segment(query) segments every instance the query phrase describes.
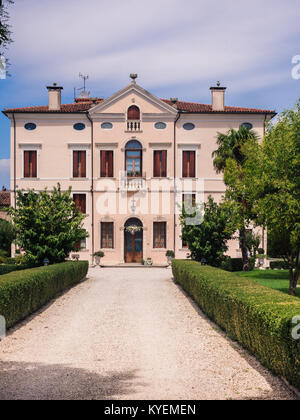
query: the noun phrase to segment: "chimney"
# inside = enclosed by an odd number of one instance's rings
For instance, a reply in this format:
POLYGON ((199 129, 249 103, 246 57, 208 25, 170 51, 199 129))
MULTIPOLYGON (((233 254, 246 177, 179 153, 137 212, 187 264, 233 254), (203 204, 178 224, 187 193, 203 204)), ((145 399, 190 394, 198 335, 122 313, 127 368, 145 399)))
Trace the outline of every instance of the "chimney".
POLYGON ((64 87, 60 87, 55 83, 53 83, 53 86, 47 86, 47 87, 49 94, 49 110, 55 111, 59 111, 61 108, 61 91, 63 88, 64 87))
POLYGON ((210 88, 210 89, 212 93, 212 110, 215 111, 224 111, 225 107, 225 95, 226 87, 221 87, 221 86, 220 82, 217 82, 217 86, 213 87, 210 88))

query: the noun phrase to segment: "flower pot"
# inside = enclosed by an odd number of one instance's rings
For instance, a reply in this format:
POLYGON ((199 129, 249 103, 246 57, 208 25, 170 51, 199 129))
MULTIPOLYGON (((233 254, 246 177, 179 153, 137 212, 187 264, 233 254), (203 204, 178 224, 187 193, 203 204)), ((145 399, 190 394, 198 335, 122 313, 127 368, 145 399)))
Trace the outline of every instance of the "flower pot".
POLYGON ((97 266, 101 266, 100 265, 101 258, 99 256, 95 256, 95 263, 97 266))

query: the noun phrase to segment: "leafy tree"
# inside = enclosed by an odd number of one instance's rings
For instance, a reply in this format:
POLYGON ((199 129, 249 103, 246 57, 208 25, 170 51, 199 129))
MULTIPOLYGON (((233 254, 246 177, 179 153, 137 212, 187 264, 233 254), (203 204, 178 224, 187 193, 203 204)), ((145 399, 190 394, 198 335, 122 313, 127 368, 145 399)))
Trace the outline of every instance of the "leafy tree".
POLYGON ((9 16, 7 10, 7 5, 15 2, 12 0, 3 0, 1 1, 0 2, 0 52, 3 53, 3 49, 5 49, 6 48, 8 44, 12 42, 11 36, 10 25, 8 24, 9 16))
POLYGON ((22 191, 18 191, 17 196, 17 208, 10 211, 16 231, 16 242, 26 254, 27 261, 34 264, 41 264, 45 258, 49 259, 50 263, 56 263, 64 261, 72 251, 76 250, 75 244, 87 237, 87 232, 82 226, 82 222, 85 216, 76 209, 74 202, 71 196, 71 187, 67 192, 62 192, 59 184, 50 194, 47 190, 37 193, 32 190, 26 192, 22 191))
POLYGON ((191 258, 197 261, 205 259, 209 265, 218 267, 224 259, 224 254, 228 249, 227 242, 232 237, 234 230, 231 226, 231 211, 227 204, 216 204, 210 195, 207 202, 203 204, 201 208, 198 207, 195 213, 192 215, 188 214, 184 208, 182 210, 181 220, 182 230, 182 238, 188 245, 189 249, 191 252, 191 258), (196 216, 196 212, 203 212, 204 213, 201 224, 190 224, 186 222, 192 217, 190 216, 196 216))
POLYGON ((246 237, 247 247, 250 253, 250 256, 255 258, 258 252, 261 240, 261 237, 257 234, 256 234, 251 230, 250 230, 246 232, 246 237))
POLYGON ((250 269, 250 263, 248 254, 247 239, 246 234, 248 225, 252 216, 252 206, 247 195, 244 183, 244 166, 246 161, 245 148, 249 143, 258 143, 258 137, 254 131, 241 126, 239 130, 230 129, 226 134, 218 133, 217 141, 218 149, 213 152, 214 162, 214 166, 218 173, 224 172, 224 179, 227 189, 225 197, 228 202, 235 203, 233 207, 235 211, 236 228, 239 232, 239 238, 243 261, 243 269, 246 271, 250 269))
POLYGON ((11 245, 13 241, 15 238, 15 231, 13 225, 9 222, 5 220, 1 219, 0 220, 0 250, 1 250, 5 251, 6 255, 10 256, 11 254, 11 245))
POLYGON ((277 242, 276 251, 288 264, 290 272, 290 294, 295 295, 299 272, 300 232, 300 99, 295 109, 283 112, 275 125, 271 126, 262 144, 247 150, 247 161, 245 169, 245 181, 247 190, 254 202, 254 209, 257 214, 257 222, 266 225, 273 237, 277 242))

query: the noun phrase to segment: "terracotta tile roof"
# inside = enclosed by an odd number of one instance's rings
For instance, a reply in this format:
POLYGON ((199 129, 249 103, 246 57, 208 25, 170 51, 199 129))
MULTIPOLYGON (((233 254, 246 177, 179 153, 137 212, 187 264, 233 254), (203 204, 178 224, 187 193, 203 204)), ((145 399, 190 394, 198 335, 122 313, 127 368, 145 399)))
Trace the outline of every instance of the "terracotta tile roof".
MULTIPOLYGON (((188 102, 179 101, 175 103, 178 110, 183 112, 198 113, 224 113, 222 112, 229 113, 250 113, 273 114, 277 113, 273 110, 269 110, 249 108, 225 106, 225 111, 212 111, 212 105, 188 102)), ((172 101, 165 99, 163 101, 172 106, 172 101)))
MULTIPOLYGON (((93 98, 93 101, 89 98, 76 98, 74 103, 68 104, 61 104, 61 111, 52 111, 48 109, 48 106, 37 106, 18 108, 5 109, 4 113, 16 112, 23 113, 44 113, 48 112, 53 113, 71 113, 84 112, 88 111, 91 107, 102 102, 104 98, 93 98)), ((238 107, 234 107, 226 106, 224 111, 212 111, 212 105, 209 105, 197 103, 179 101, 175 104, 178 111, 190 113, 234 113, 263 114, 267 114, 276 115, 276 111, 272 110, 258 109, 238 107)), ((171 101, 167 99, 161 99, 169 105, 173 105, 171 101)))
POLYGON ((11 206, 10 205, 10 192, 8 191, 0 191, 0 208, 5 207, 11 206))

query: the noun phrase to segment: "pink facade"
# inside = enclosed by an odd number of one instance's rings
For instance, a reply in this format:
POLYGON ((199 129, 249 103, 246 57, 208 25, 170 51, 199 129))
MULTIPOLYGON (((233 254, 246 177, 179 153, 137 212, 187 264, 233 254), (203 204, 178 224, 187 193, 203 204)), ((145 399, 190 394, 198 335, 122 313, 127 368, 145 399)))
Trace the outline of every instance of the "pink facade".
MULTIPOLYGON (((64 190, 71 186, 77 202, 82 203, 86 216, 84 224, 89 236, 80 253, 81 258, 92 260, 92 253, 101 249, 105 252, 104 264, 117 264, 127 262, 138 262, 142 259, 152 258, 154 264, 164 264, 166 260, 166 250, 175 250, 176 258, 185 258, 188 250, 183 247, 178 213, 183 194, 194 194, 197 203, 211 195, 219 202, 225 190, 222 176, 216 173, 213 167, 212 153, 216 148, 216 132, 225 132, 232 128, 238 129, 241 124, 250 123, 259 136, 263 138, 265 122, 275 115, 273 111, 228 107, 224 106, 225 89, 218 87, 212 89, 212 105, 193 104, 185 102, 160 100, 133 82, 106 100, 78 99, 74 104, 64 105, 60 103, 61 88, 55 86, 49 87, 49 106, 5 110, 6 115, 11 119, 11 178, 12 204, 14 204, 14 190, 19 189, 32 189, 37 190, 50 189, 59 182, 64 190), (140 227, 134 234, 130 233, 130 225, 140 227)), ((232 257, 240 256, 238 241, 231 241, 229 252, 232 257)))

